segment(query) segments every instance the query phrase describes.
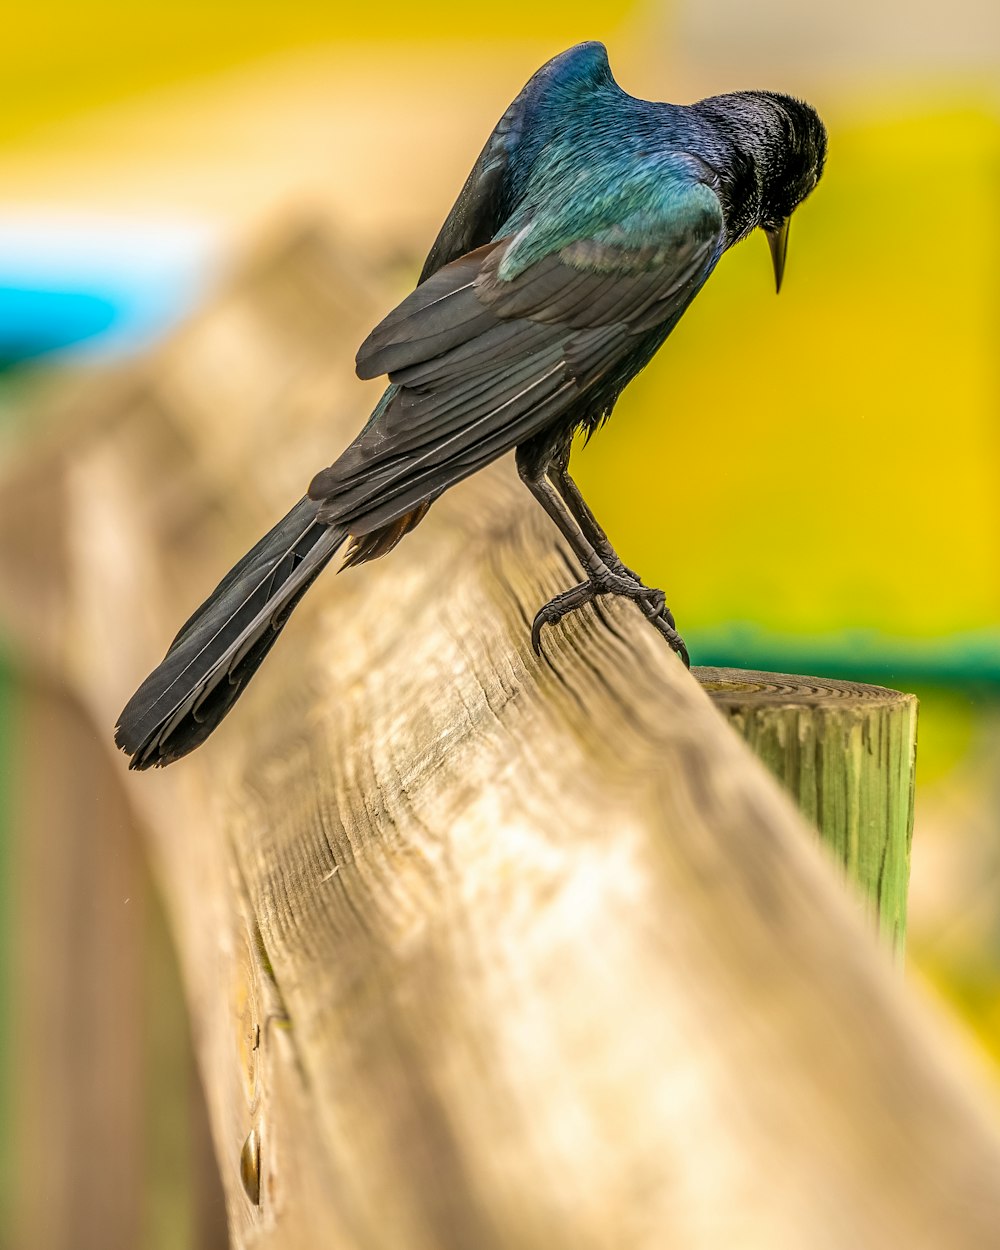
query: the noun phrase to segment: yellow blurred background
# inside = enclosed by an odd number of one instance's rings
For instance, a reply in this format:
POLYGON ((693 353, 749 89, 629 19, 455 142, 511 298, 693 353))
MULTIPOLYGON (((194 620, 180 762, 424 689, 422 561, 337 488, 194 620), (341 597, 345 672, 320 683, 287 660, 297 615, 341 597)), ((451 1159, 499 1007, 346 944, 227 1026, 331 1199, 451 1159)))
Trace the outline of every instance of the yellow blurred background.
MULTIPOLYGON (((605 40, 619 84, 635 95, 680 101, 754 85, 803 95, 818 107, 831 132, 824 182, 794 220, 785 289, 774 299, 765 241, 755 238, 729 254, 650 369, 624 394, 611 424, 575 457, 577 477, 627 562, 666 590, 696 662, 833 674, 913 689, 922 697, 910 936, 910 965, 956 1006, 1000 1061, 1000 452, 1000 7, 963 0, 919 14, 903 0, 804 7, 793 0, 506 4, 501 9, 388 1, 371 10, 302 0, 127 5, 119 0, 48 0, 9 12, 0 50, 0 450, 33 435, 24 398, 38 374, 143 350, 217 285, 258 235, 280 221, 320 216, 406 289, 490 127, 530 73, 552 54, 586 37, 605 40)), ((17 766, 18 709, 8 701, 0 729, 0 778, 17 766)), ((0 785, 0 867, 15 831, 3 819, 0 785)), ((1 1112, 17 1075, 6 1071, 1 1112)))

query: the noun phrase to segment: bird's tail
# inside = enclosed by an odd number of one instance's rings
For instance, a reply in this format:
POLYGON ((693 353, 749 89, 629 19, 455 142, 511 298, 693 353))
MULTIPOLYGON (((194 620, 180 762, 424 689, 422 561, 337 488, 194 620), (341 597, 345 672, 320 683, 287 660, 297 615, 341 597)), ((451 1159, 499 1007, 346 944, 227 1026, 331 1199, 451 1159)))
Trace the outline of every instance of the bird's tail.
POLYGON ((114 737, 118 746, 131 756, 130 769, 168 765, 203 743, 229 711, 268 652, 303 593, 347 539, 347 530, 316 521, 318 504, 307 498, 300 501, 227 575, 181 629, 160 665, 144 680, 119 717, 114 737))

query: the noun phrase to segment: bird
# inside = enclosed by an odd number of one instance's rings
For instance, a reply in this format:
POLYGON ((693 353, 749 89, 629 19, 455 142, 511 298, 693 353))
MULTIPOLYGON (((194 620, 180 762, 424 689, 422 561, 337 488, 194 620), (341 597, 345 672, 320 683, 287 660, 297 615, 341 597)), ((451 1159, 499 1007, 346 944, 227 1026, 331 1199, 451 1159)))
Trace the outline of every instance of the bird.
POLYGON ((315 475, 302 499, 240 560, 181 628, 162 661, 131 697, 117 723, 114 737, 135 770, 174 763, 205 741, 236 702, 311 583, 343 547, 343 568, 385 556, 417 525, 442 492, 513 450, 519 476, 563 536, 582 567, 582 580, 541 607, 531 627, 532 646, 541 655, 543 630, 601 595, 630 599, 687 665, 690 660, 662 591, 648 587, 621 560, 568 472, 570 445, 578 431, 590 435, 608 419, 624 386, 651 360, 728 249, 760 227, 770 244, 776 288, 782 287, 790 215, 818 184, 826 159, 827 131, 813 107, 791 96, 767 91, 736 91, 682 106, 629 96, 614 79, 604 44, 590 40, 553 57, 532 76, 493 129, 430 249, 414 290, 373 329, 356 353, 356 372, 362 380, 387 376, 388 384, 363 429, 332 464, 315 475))

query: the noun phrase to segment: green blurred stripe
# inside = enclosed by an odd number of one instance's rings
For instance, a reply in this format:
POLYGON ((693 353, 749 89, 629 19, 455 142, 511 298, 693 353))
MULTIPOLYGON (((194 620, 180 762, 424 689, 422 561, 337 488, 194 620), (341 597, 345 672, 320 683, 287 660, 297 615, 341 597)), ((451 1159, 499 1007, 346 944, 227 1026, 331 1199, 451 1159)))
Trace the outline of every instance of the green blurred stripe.
POLYGON ((694 664, 744 668, 871 681, 902 687, 917 684, 1000 691, 1000 629, 989 629, 935 639, 904 639, 866 630, 845 631, 825 636, 784 634, 747 623, 684 630, 694 664))
MULTIPOLYGON (((13 765, 12 734, 14 691, 13 670, 9 660, 0 646, 0 1125, 10 1126, 12 1122, 11 1022, 13 1010, 10 955, 15 939, 11 923, 12 903, 10 868, 12 769, 13 765)), ((11 1191, 15 1160, 11 1156, 13 1136, 8 1132, 0 1134, 0 1213, 11 1211, 13 1195, 11 1191)), ((4 1228, 5 1218, 0 1214, 0 1245, 4 1245, 9 1229, 4 1228)))

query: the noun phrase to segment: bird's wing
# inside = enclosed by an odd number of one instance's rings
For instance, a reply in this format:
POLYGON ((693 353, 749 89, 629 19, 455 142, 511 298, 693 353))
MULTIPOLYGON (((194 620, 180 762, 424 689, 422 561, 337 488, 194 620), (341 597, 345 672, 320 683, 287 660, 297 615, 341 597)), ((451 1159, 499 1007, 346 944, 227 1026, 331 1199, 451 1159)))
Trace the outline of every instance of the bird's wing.
POLYGON ((625 366, 625 372, 607 393, 613 398, 645 358, 628 367, 648 335, 664 337, 709 275, 723 247, 722 213, 714 193, 700 183, 689 186, 657 221, 646 214, 559 247, 509 280, 500 275, 516 241, 503 239, 479 248, 443 267, 420 286, 376 327, 357 353, 357 370, 364 379, 387 373, 393 385, 373 420, 332 466, 316 476, 308 494, 322 503, 320 518, 345 525, 357 535, 392 521, 560 419, 599 401, 599 385, 625 366))
POLYGON ((579 79, 611 77, 606 50, 598 41, 578 44, 549 61, 535 73, 501 117, 487 141, 446 219, 427 257, 418 281, 423 282, 440 268, 493 239, 508 216, 516 193, 509 176, 512 157, 529 133, 534 144, 544 141, 545 127, 539 115, 552 91, 572 75, 579 79))

